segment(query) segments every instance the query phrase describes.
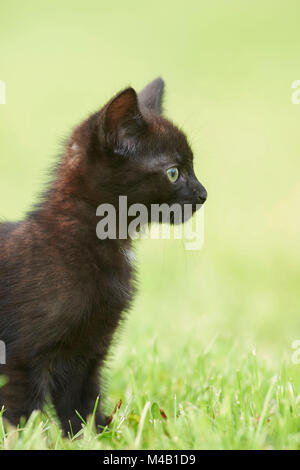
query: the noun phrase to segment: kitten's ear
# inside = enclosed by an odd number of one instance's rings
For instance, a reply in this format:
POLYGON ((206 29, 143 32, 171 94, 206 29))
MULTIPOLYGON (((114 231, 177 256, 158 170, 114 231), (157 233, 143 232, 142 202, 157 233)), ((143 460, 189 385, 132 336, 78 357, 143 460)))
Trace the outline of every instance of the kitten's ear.
POLYGON ((141 131, 144 125, 144 121, 139 109, 137 94, 133 88, 128 88, 117 95, 107 106, 104 113, 104 119, 103 128, 106 138, 106 142, 118 147, 122 147, 126 138, 131 138, 137 136, 141 131))
POLYGON ((143 89, 138 95, 138 100, 140 104, 144 106, 157 113, 162 114, 162 102, 164 87, 164 81, 160 78, 156 78, 143 89))

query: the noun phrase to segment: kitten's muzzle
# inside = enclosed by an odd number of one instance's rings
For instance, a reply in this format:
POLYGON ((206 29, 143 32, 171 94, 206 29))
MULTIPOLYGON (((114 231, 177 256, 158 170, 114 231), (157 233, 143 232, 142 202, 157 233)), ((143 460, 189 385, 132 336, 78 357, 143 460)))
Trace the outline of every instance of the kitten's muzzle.
POLYGON ((199 183, 196 188, 193 189, 193 193, 199 204, 203 204, 206 201, 207 197, 207 192, 205 188, 199 183))

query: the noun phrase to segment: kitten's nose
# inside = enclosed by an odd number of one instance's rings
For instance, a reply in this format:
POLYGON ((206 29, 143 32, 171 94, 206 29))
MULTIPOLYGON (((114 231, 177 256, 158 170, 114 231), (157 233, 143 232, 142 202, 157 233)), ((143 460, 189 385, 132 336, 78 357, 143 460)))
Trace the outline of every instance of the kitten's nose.
POLYGON ((201 202, 199 203, 203 204, 206 201, 207 197, 207 192, 205 188, 204 189, 199 195, 199 199, 201 202))
POLYGON ((207 197, 207 192, 205 188, 200 184, 200 188, 194 189, 194 193, 197 198, 198 199, 200 204, 202 204, 206 201, 207 197))

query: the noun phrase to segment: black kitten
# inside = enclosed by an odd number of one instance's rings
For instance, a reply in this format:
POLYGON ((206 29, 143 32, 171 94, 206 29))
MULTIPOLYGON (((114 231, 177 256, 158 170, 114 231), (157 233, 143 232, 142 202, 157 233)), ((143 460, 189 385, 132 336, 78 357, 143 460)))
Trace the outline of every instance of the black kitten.
MULTIPOLYGON (((45 193, 42 203, 22 221, 17 223, 4 223, 0 225, 0 339, 6 343, 6 364, 0 366, 0 372, 9 380, 0 391, 0 404, 5 406, 5 417, 16 426, 22 416, 28 418, 33 410, 42 408, 47 394, 51 397, 64 431, 78 432, 82 425, 75 410, 84 418, 91 414, 100 391, 99 375, 102 365, 123 312, 128 309, 134 294, 134 269, 127 256, 131 243, 130 239, 113 239, 99 240, 96 235, 96 208, 103 203, 109 203, 117 207, 120 194, 128 197, 128 204, 141 203, 149 208, 152 203, 191 203, 194 209, 206 200, 206 191, 194 176, 192 152, 184 135, 161 115, 161 103, 164 85, 162 79, 156 79, 138 94, 130 87, 116 96, 102 109, 90 117, 75 129, 67 144, 63 158, 57 167, 51 189, 45 193)), ((96 416, 96 425, 100 427, 106 424, 100 401, 96 416)))

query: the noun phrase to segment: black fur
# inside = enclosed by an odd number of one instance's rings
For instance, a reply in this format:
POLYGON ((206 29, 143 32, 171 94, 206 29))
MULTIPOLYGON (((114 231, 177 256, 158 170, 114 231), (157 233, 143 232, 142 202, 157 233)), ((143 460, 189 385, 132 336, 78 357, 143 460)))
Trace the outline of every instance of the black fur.
POLYGON ((195 204, 206 200, 206 192, 193 173, 193 156, 185 137, 178 129, 160 115, 163 84, 162 79, 157 79, 146 87, 138 96, 132 88, 126 89, 114 98, 102 109, 90 117, 74 130, 66 146, 65 152, 55 171, 53 181, 38 207, 19 223, 1 223, 0 228, 0 340, 5 342, 7 350, 7 364, 0 366, 0 373, 8 377, 8 382, 0 391, 0 404, 5 406, 5 417, 16 426, 23 415, 27 419, 33 410, 42 408, 46 397, 50 395, 65 433, 71 428, 75 434, 82 425, 74 410, 85 418, 93 411, 96 398, 100 393, 100 404, 96 416, 96 424, 99 428, 106 424, 101 405, 100 372, 116 329, 124 311, 128 310, 134 294, 134 269, 125 253, 131 246, 131 240, 99 240, 96 235, 96 207, 105 202, 117 206, 119 195, 127 195, 129 204, 142 203, 149 207, 153 203, 189 202, 195 204), (166 168, 176 165, 180 170, 180 178, 174 185, 166 178, 166 168))

